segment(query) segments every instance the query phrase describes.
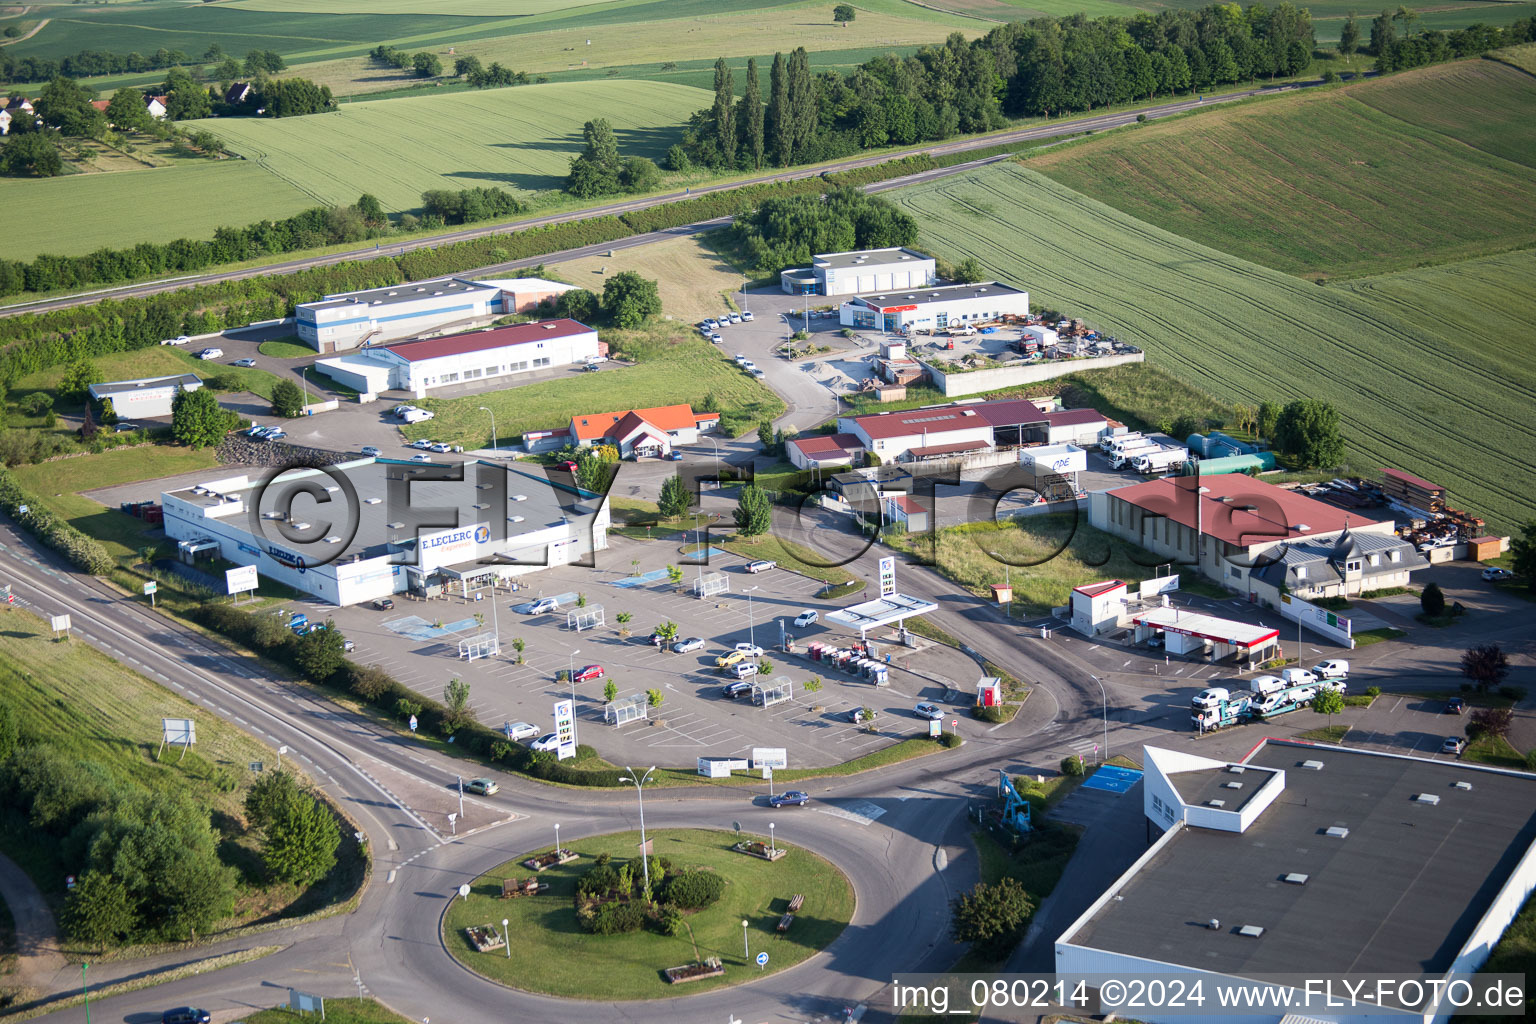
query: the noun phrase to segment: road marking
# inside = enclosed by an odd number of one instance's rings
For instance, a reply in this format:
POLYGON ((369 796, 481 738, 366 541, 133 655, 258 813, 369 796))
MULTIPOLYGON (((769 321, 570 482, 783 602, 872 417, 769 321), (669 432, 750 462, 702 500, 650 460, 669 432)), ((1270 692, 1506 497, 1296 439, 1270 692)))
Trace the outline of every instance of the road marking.
POLYGON ((395 869, 391 869, 388 873, 386 881, 389 883, 393 883, 395 880, 397 872, 395 869))
POLYGON ((862 826, 871 824, 885 813, 885 809, 869 801, 861 801, 844 807, 830 806, 818 806, 813 809, 819 812, 841 818, 862 826))

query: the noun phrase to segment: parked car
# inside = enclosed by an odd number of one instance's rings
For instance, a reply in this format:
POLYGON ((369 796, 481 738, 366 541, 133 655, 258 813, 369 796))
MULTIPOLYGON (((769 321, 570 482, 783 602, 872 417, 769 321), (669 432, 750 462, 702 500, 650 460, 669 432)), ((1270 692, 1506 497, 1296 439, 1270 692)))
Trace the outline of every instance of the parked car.
POLYGON ((675 653, 683 654, 701 649, 705 644, 704 638, 698 637, 692 637, 678 640, 673 643, 671 649, 675 653))
POLYGON ((545 598, 534 602, 529 607, 528 614, 533 615, 546 614, 558 610, 558 602, 553 598, 545 598))
POLYGON ((919 703, 914 707, 914 712, 918 717, 929 720, 942 720, 945 715, 944 711, 934 704, 930 703, 919 703))
POLYGON ((748 359, 742 361, 740 364, 742 368, 750 373, 756 370, 757 366, 754 361, 748 359))
POLYGON ((723 669, 728 668, 745 659, 748 655, 744 651, 734 650, 717 657, 716 662, 716 666, 723 669))
POLYGON ((683 461, 684 457, 682 452, 675 449, 666 455, 667 460, 676 462, 679 461, 683 461))
POLYGON ((602 370, 602 366, 596 363, 588 362, 581 367, 584 372, 589 371, 598 371, 602 370))
POLYGON ((253 367, 256 365, 256 361, 252 358, 248 357, 233 361, 232 365, 238 367, 253 367))
POLYGON ((1319 679, 1346 679, 1349 673, 1349 662, 1344 659, 1327 659, 1315 665, 1313 672, 1319 679))
POLYGON ((759 669, 758 664, 749 660, 743 660, 734 665, 731 670, 738 679, 745 680, 759 673, 759 669))
POLYGON ((371 606, 376 610, 392 610, 395 606, 392 598, 382 598, 374 599, 371 606))
POLYGON ((703 323, 703 326, 711 331, 717 330, 721 325, 716 319, 711 317, 706 319, 703 323))
POLYGON ((466 792, 489 796, 499 792, 499 785, 493 780, 481 777, 472 779, 464 783, 464 788, 466 792))
POLYGON ((751 643, 739 643, 735 645, 734 650, 742 653, 746 656, 755 658, 760 657, 765 653, 763 648, 751 643))
POLYGON ((752 689, 752 683, 748 680, 738 680, 727 684, 721 689, 721 696, 731 699, 735 699, 750 694, 752 689))
POLYGON ((791 790, 769 797, 769 803, 771 807, 796 806, 804 806, 809 800, 808 794, 802 791, 791 790))
POLYGON ((452 452, 454 446, 444 443, 436 443, 431 445, 429 450, 438 453, 447 453, 452 452))
POLYGON ((1467 742, 1465 738, 1453 736, 1445 739, 1442 744, 1441 752, 1459 756, 1464 750, 1467 742))
POLYGON ((739 313, 733 312, 728 315, 729 323, 736 324, 741 323, 743 318, 739 313))
MULTIPOLYGON (((857 723, 861 723, 866 720, 865 715, 865 708, 857 707, 852 709, 847 713, 847 717, 850 722, 857 723)), ((875 713, 871 709, 870 714, 870 721, 874 717, 875 713)))
POLYGON ((414 409, 402 415, 401 419, 408 424, 413 424, 430 420, 435 417, 435 413, 431 411, 418 409, 414 409))
POLYGON ((271 428, 262 435, 262 439, 269 441, 278 440, 287 436, 285 431, 280 428, 271 428))
POLYGON ((574 679, 575 682, 584 682, 599 679, 604 676, 604 671, 601 665, 595 664, 590 664, 576 671, 574 679))
POLYGON ((406 444, 406 447, 414 449, 425 450, 430 449, 435 442, 428 439, 420 439, 406 444))
POLYGON ((375 446, 365 446, 361 448, 361 454, 364 456, 377 458, 382 456, 382 450, 375 446))
POLYGON ((741 313, 741 320, 745 322, 752 322, 754 319, 754 315, 749 311, 745 311, 741 313))
POLYGON ((179 346, 188 344, 191 340, 189 336, 180 336, 176 338, 162 340, 161 346, 179 346))
POLYGON ((431 454, 422 453, 413 456, 411 460, 412 462, 421 463, 428 463, 433 462, 431 454))
POLYGON ((749 369, 749 373, 756 378, 765 378, 766 374, 764 370, 754 365, 749 369))
POLYGON ((345 653, 353 653, 356 649, 355 641, 348 639, 343 639, 343 649, 345 653))
POLYGON ((206 361, 220 358, 224 355, 223 350, 215 347, 206 348, 198 353, 198 358, 206 361))
POLYGON ((1487 567, 1482 570, 1481 577, 1486 581, 1500 581, 1513 578, 1514 574, 1509 570, 1498 567, 1487 567))
POLYGON ((803 611, 793 621, 793 625, 798 628, 802 628, 817 623, 819 619, 818 611, 808 609, 803 611))
POLYGON ((556 464, 555 468, 568 472, 573 474, 577 472, 578 466, 574 461, 566 460, 556 464))
POLYGON ((648 638, 648 643, 653 646, 660 648, 666 645, 668 638, 659 632, 653 632, 648 638))
POLYGON ((719 344, 724 340, 718 332, 712 332, 710 335, 710 339, 712 343, 719 344))
POLYGON ((559 746, 559 741, 557 733, 549 733, 540 737, 530 745, 532 750, 537 751, 547 751, 551 752, 557 750, 559 746))
POLYGON ((1466 703, 1464 699, 1460 697, 1453 697, 1447 700, 1444 713, 1460 715, 1464 713, 1466 708, 1466 703))
POLYGON ((747 572, 757 574, 775 568, 777 564, 774 560, 756 560, 750 563, 744 568, 747 572))
POLYGON ((206 1010, 189 1006, 184 1006, 165 1011, 162 1015, 162 1024, 209 1024, 212 1016, 206 1010))
POLYGON ((508 724, 505 731, 511 740, 520 740, 536 736, 538 732, 537 728, 530 723, 520 721, 508 724))
POLYGON ((735 362, 739 364, 743 364, 747 361, 747 357, 741 353, 737 353, 734 357, 735 362))

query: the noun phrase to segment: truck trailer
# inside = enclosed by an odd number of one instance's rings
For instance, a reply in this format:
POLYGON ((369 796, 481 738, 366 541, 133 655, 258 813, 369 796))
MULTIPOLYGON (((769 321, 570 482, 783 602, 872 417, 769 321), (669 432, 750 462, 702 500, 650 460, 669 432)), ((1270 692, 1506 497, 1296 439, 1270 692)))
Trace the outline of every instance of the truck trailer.
POLYGON ((1112 451, 1109 458, 1111 468, 1118 470, 1129 467, 1139 457, 1163 450, 1162 446, 1152 441, 1143 439, 1143 441, 1112 451))
POLYGON ((1165 448, 1155 451, 1145 452, 1135 457, 1132 462, 1132 466, 1136 472, 1144 474, 1157 474, 1166 473, 1180 468, 1188 460, 1188 450, 1183 448, 1165 448))
POLYGON ((1111 451, 1118 445, 1122 445, 1131 441, 1142 439, 1144 435, 1140 432, 1127 432, 1119 434, 1108 434, 1101 438, 1099 444, 1101 451, 1107 453, 1111 451))

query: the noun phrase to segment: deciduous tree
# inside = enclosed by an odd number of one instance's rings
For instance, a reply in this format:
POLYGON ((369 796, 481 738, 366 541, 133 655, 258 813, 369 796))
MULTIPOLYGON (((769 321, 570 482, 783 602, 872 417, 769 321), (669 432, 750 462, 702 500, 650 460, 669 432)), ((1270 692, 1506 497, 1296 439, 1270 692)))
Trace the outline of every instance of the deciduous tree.
POLYGON ((738 534, 744 537, 751 537, 766 533, 771 526, 771 503, 766 493, 754 484, 747 484, 741 488, 737 506, 733 511, 733 518, 736 524, 738 534))
POLYGON ((1473 682, 1479 692, 1485 692, 1501 685, 1508 675, 1510 668, 1507 655, 1497 643, 1475 645, 1465 651, 1461 659, 1461 669, 1464 676, 1473 682))
POLYGON ((1536 519, 1525 523, 1520 531, 1520 536, 1513 538, 1510 546, 1512 571, 1517 575, 1524 578, 1527 588, 1536 593, 1536 519))
POLYGON ((1291 455, 1300 468, 1331 468, 1340 464, 1345 453, 1338 412, 1330 403, 1315 399, 1304 399, 1289 402, 1282 412, 1277 425, 1275 442, 1278 448, 1291 455))
POLYGON ((1421 609, 1424 614, 1433 618, 1444 614, 1446 603, 1442 590, 1437 583, 1429 582, 1421 593, 1421 609))
POLYGON ((851 4, 842 3, 835 6, 833 10, 833 17, 835 22, 841 23, 845 24, 854 20, 856 16, 856 10, 851 4))
POLYGON ((968 893, 958 897, 951 903, 952 917, 951 932, 956 941, 974 943, 989 952, 1000 952, 1002 947, 1015 937, 1034 910, 1034 904, 1022 884, 1012 877, 1004 877, 995 884, 979 883, 968 893))
POLYGON ((304 397, 300 387, 289 380, 280 380, 273 388, 271 402, 273 415, 287 418, 292 418, 301 415, 304 409, 304 397))
POLYGON ((195 391, 182 391, 175 396, 172 405, 172 435, 178 442, 195 449, 218 444, 226 432, 226 417, 211 389, 203 388, 195 391))
POLYGON ((1342 695, 1336 690, 1332 688, 1324 688, 1318 692, 1311 702, 1311 707, 1314 712, 1328 716, 1328 725, 1331 727, 1331 719, 1333 715, 1344 712, 1345 705, 1342 695))
POLYGON ((682 478, 674 474, 664 479, 657 504, 662 518, 675 519, 686 514, 691 503, 692 496, 682 478))
POLYGON ((644 278, 634 271, 622 271, 609 277, 605 283, 602 299, 602 307, 615 325, 624 328, 635 328, 648 318, 662 313, 662 306, 656 281, 644 278))

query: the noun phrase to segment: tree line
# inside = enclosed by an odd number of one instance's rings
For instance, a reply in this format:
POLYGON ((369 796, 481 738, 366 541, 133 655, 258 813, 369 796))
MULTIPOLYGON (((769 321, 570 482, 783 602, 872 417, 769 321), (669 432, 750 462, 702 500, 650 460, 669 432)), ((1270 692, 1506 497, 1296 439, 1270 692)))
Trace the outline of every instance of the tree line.
POLYGON ((226 54, 216 42, 210 46, 200 60, 190 58, 183 50, 162 48, 147 57, 137 52, 121 53, 98 50, 88 50, 58 59, 31 57, 14 57, 0 50, 0 79, 12 82, 46 82, 60 76, 78 78, 112 74, 139 73, 162 70, 177 66, 196 67, 211 80, 251 77, 284 70, 287 66, 282 56, 273 51, 252 49, 243 61, 226 54), (202 64, 210 65, 205 73, 200 70, 202 64))
MULTIPOLYGON (((1502 29, 1480 23, 1466 28, 1449 31, 1431 30, 1413 34, 1413 25, 1418 16, 1417 12, 1401 7, 1394 11, 1384 9, 1371 25, 1370 48, 1376 58, 1375 68, 1383 72, 1402 70, 1483 54, 1495 49, 1529 42, 1536 38, 1536 19, 1521 19, 1502 29), (1402 34, 1397 30, 1400 22, 1402 26, 1402 34)), ((1345 39, 1341 36, 1341 53, 1345 39)), ((1358 29, 1353 36, 1358 40, 1358 29)))
POLYGON ((831 188, 825 195, 805 195, 767 199, 751 211, 737 216, 732 227, 753 266, 766 272, 789 266, 808 265, 813 254, 820 253, 915 245, 919 229, 914 219, 887 200, 849 186, 831 188))

